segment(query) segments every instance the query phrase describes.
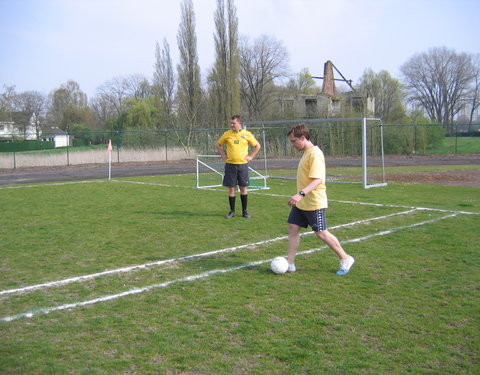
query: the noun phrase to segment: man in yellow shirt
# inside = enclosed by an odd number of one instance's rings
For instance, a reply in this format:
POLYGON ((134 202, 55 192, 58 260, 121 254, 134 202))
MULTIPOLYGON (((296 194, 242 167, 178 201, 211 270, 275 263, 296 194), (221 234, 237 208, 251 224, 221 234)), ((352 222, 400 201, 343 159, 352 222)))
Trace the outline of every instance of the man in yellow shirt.
POLYGON ((316 236, 324 242, 336 253, 340 260, 340 268, 336 275, 344 275, 348 273, 355 260, 345 252, 337 238, 327 230, 326 215, 326 209, 328 205, 325 182, 326 176, 324 156, 322 151, 310 141, 309 129, 303 124, 297 124, 287 134, 293 148, 304 151, 297 170, 297 189, 298 193, 289 198, 288 204, 292 207, 288 220, 289 225, 288 246, 288 261, 289 265, 288 272, 296 272, 295 258, 300 242, 300 228, 311 226, 316 236))
POLYGON ((242 206, 242 215, 245 219, 251 217, 247 211, 249 178, 248 162, 254 159, 261 147, 260 143, 256 139, 253 134, 242 127, 242 120, 239 114, 231 117, 231 130, 225 132, 219 139, 216 146, 219 153, 225 161, 225 171, 223 181, 223 186, 229 187, 229 201, 230 211, 225 217, 229 219, 235 216, 235 206, 236 194, 235 189, 238 184, 239 187, 242 206), (252 152, 249 156, 249 144, 254 148, 252 152), (226 145, 226 153, 223 146, 226 145))

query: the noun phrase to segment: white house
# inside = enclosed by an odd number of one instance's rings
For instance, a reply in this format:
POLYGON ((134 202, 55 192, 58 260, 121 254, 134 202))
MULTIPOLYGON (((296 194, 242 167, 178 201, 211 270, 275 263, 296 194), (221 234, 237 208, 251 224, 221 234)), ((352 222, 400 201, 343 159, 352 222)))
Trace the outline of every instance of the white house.
POLYGON ((42 139, 46 141, 53 141, 55 145, 55 148, 71 146, 70 137, 66 132, 61 129, 57 127, 51 127, 47 129, 42 133, 42 139))
POLYGON ((0 121, 0 138, 5 138, 9 139, 14 138, 19 138, 25 140, 37 140, 37 136, 38 120, 34 112, 30 118, 23 112, 15 112, 11 114, 11 116, 13 121, 0 121), (23 127, 23 123, 24 124, 28 122, 28 124, 23 127))

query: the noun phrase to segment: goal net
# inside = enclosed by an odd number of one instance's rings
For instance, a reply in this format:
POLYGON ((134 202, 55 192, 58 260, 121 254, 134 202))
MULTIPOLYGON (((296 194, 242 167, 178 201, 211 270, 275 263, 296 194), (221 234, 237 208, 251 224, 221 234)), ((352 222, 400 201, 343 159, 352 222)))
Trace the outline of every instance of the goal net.
POLYGON ((265 176, 272 178, 296 179, 296 170, 301 153, 291 147, 288 140, 287 133, 294 124, 305 123, 309 128, 312 142, 321 148, 325 156, 327 171, 327 182, 362 184, 364 188, 386 186, 383 138, 383 122, 377 118, 337 118, 335 119, 309 119, 256 122, 248 122, 248 128, 262 143, 264 161, 256 161, 265 163, 265 176))
MULTIPOLYGON (((221 187, 223 181, 225 161, 218 155, 197 155, 196 160, 196 180, 197 188, 214 188, 221 187)), ((251 191, 265 189, 269 189, 267 182, 267 177, 259 172, 249 165, 249 176, 250 184, 248 188, 251 191)))

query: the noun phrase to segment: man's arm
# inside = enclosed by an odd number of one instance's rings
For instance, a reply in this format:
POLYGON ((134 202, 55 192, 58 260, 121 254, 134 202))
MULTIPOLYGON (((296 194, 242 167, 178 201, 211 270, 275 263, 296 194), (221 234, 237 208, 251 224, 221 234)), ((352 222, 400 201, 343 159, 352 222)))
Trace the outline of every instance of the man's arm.
MULTIPOLYGON (((308 185, 301 190, 305 195, 306 195, 318 187, 323 182, 322 179, 318 178, 317 179, 313 179, 308 185)), ((289 200, 288 204, 291 206, 295 206, 303 197, 299 192, 298 193, 291 197, 289 200)))
POLYGON ((221 145, 217 143, 216 146, 218 153, 220 154, 224 161, 227 157, 222 145, 221 145))
POLYGON ((261 147, 260 143, 257 143, 256 146, 254 146, 252 153, 246 157, 247 162, 248 162, 254 159, 256 155, 259 151, 261 148, 261 147))

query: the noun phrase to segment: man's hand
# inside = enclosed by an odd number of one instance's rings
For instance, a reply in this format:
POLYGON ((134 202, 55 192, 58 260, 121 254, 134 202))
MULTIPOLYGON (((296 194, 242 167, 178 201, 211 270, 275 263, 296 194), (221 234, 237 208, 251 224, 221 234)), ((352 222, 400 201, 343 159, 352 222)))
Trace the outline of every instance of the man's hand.
POLYGON ((245 158, 246 161, 249 162, 254 159, 256 155, 259 151, 261 148, 261 147, 260 143, 257 143, 252 152, 251 155, 247 155, 245 158))
POLYGON ((225 162, 227 157, 225 152, 224 151, 222 146, 218 144, 216 144, 217 151, 221 156, 225 162))
POLYGON ((301 195, 297 193, 289 199, 288 204, 291 206, 296 206, 297 203, 303 198, 302 195, 301 195))

